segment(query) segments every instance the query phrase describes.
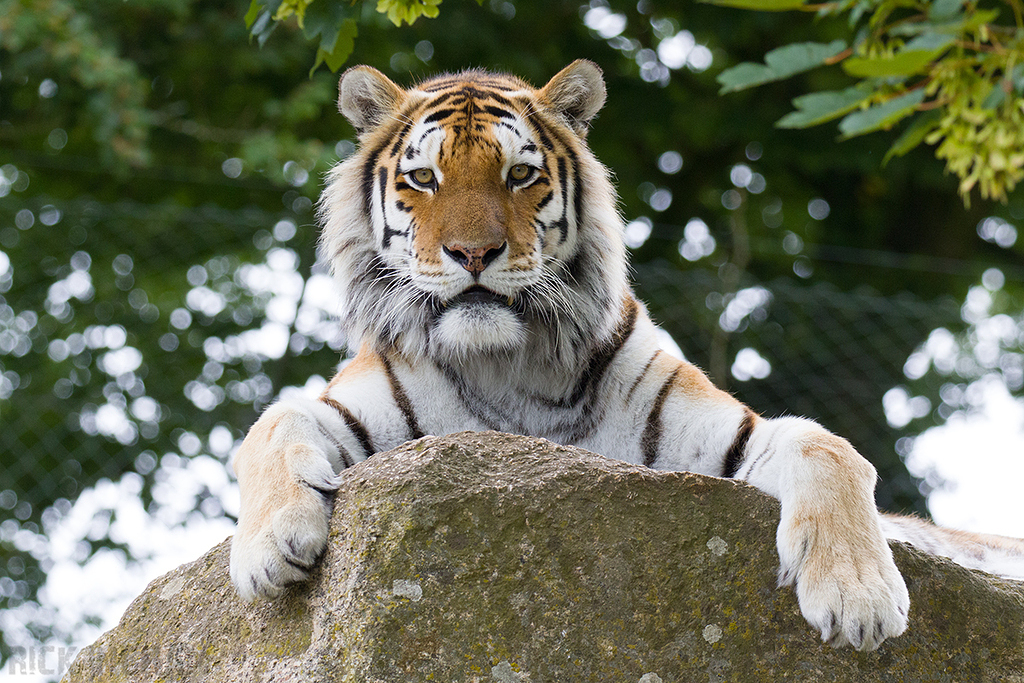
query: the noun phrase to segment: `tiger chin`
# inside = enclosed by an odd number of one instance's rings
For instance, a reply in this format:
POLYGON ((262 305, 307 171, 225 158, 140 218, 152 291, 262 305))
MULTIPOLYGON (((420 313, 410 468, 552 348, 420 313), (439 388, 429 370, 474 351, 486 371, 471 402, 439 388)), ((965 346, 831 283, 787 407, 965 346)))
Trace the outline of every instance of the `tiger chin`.
POLYGON ((874 503, 875 470, 849 443, 806 418, 763 418, 712 384, 699 369, 660 350, 658 331, 629 286, 622 224, 609 174, 586 146, 587 128, 606 100, 601 69, 583 60, 570 64, 539 90, 513 76, 476 70, 438 76, 404 90, 372 67, 351 67, 340 80, 339 110, 359 132, 359 150, 331 170, 318 210, 323 229, 320 247, 337 283, 345 333, 356 353, 316 399, 284 399, 268 408, 250 431, 233 460, 241 491, 241 513, 231 549, 230 576, 244 599, 276 597, 286 585, 305 579, 326 546, 331 498, 344 468, 416 437, 484 429, 536 436, 662 470, 679 470, 744 480, 781 501, 781 519, 777 534, 780 585, 794 585, 801 612, 826 643, 871 651, 907 629, 909 594, 885 539, 894 537, 971 567, 1024 578, 1024 541, 944 530, 918 520, 879 514, 874 503))
POLYGON ((511 351, 525 342, 527 337, 526 327, 513 305, 515 300, 511 297, 504 297, 483 288, 474 288, 445 303, 443 311, 439 314, 432 331, 436 342, 437 354, 457 359, 479 354, 487 354, 507 350, 511 351))

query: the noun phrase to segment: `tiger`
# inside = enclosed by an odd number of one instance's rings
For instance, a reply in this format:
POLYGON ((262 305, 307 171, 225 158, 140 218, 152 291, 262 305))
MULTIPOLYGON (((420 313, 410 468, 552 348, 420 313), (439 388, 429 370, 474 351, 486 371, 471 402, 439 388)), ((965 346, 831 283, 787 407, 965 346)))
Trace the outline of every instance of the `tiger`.
POLYGON ((847 442, 806 417, 764 418, 712 383, 699 368, 662 350, 660 332, 630 287, 623 223, 610 174, 587 147, 587 132, 607 97, 602 71, 588 60, 568 65, 539 90, 515 76, 481 70, 439 75, 404 89, 370 66, 351 67, 340 78, 338 108, 358 133, 359 149, 329 170, 317 211, 322 230, 320 248, 337 285, 341 327, 354 354, 316 398, 282 397, 257 419, 233 459, 242 502, 230 553, 230 577, 242 599, 275 598, 288 585, 305 579, 326 546, 332 495, 345 468, 415 438, 474 430, 492 430, 544 438, 658 470, 685 471, 742 480, 781 501, 777 538, 779 586, 794 586, 800 612, 825 643, 869 652, 908 627, 910 597, 886 539, 897 539, 976 568, 1024 578, 1024 541, 943 530, 916 518, 881 514, 874 503, 875 469, 847 442))

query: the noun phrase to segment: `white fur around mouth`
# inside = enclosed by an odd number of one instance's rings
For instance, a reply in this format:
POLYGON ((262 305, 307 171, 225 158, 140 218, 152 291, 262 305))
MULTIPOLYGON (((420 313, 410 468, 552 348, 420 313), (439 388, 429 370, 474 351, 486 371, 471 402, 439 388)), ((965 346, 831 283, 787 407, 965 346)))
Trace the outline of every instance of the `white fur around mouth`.
POLYGON ((490 352, 513 348, 522 344, 526 338, 526 328, 524 322, 512 307, 511 299, 480 288, 467 297, 463 294, 446 302, 436 324, 434 338, 441 348, 457 357, 480 352, 490 352))

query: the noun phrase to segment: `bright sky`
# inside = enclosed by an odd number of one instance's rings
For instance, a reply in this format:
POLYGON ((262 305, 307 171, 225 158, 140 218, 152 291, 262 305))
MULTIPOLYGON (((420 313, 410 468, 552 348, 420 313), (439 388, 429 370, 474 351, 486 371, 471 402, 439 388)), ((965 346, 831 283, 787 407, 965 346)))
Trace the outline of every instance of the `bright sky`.
MULTIPOLYGON (((161 464, 154 498, 160 504, 156 514, 147 514, 140 502, 141 477, 134 473, 125 474, 117 483, 105 480, 82 493, 64 518, 51 531, 45 552, 53 563, 39 597, 39 604, 27 603, 18 608, 0 612, 9 643, 33 642, 25 627, 31 621, 50 623, 71 636, 75 646, 70 652, 58 643, 45 652, 33 648, 28 660, 12 658, 0 672, 0 682, 40 683, 54 679, 46 673, 70 662, 75 650, 92 642, 115 625, 131 601, 154 579, 184 563, 196 559, 233 532, 233 524, 223 517, 211 519, 196 510, 197 495, 207 486, 222 509, 238 514, 238 486, 229 476, 222 462, 206 455, 188 459, 171 457, 161 464), (130 563, 121 551, 100 550, 82 564, 89 547, 85 539, 98 539, 108 534, 112 540, 126 543, 136 560, 130 563), (101 620, 100 627, 85 625, 87 618, 101 620)), ((32 548, 33 538, 15 539, 15 544, 32 548)))
POLYGON ((906 461, 909 470, 916 476, 926 477, 931 470, 947 483, 927 496, 929 509, 936 523, 955 528, 1024 538, 1024 499, 1021 495, 1021 483, 1024 479, 1024 403, 1011 397, 1004 385, 997 381, 983 381, 984 407, 982 411, 966 416, 960 413, 954 414, 943 426, 932 428, 916 439, 914 446, 906 461))

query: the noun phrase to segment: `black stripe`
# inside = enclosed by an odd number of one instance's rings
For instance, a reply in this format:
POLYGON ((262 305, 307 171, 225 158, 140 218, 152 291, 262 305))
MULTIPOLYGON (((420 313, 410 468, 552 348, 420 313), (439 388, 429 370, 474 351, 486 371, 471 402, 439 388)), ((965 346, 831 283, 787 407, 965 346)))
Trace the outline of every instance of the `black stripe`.
POLYGON ((494 125, 498 125, 507 129, 513 132, 517 137, 521 138, 522 136, 521 132, 515 126, 503 121, 499 121, 494 125))
POLYGON ((427 124, 437 122, 443 119, 445 119, 454 114, 458 113, 458 110, 453 108, 448 108, 436 111, 423 119, 422 123, 427 124))
POLYGON ((734 440, 726 454, 724 463, 722 476, 726 478, 730 478, 734 477, 740 466, 744 458, 744 453, 746 446, 754 427, 755 421, 755 414, 748 408, 744 408, 744 415, 739 426, 734 440))
MULTIPOLYGON (((423 142, 427 136, 435 132, 440 129, 440 126, 435 126, 429 128, 421 134, 420 138, 417 141, 415 147, 418 152, 418 148, 422 147, 423 142)), ((410 147, 411 150, 414 147, 410 147)))
POLYGON ((308 488, 316 492, 320 495, 326 500, 336 493, 336 489, 324 488, 325 487, 316 486, 307 482, 303 482, 308 488))
POLYGON ((424 101, 424 106, 427 108, 436 108, 455 97, 458 95, 458 91, 452 91, 444 92, 424 101))
MULTIPOLYGON (((575 151, 575 136, 571 136, 568 140, 561 134, 565 126, 549 127, 548 133, 561 145, 563 153, 569 160, 573 168, 573 202, 575 226, 582 225, 583 199, 581 173, 579 158, 575 151)), ((559 158, 559 172, 563 195, 563 204, 566 204, 563 219, 565 226, 563 230, 568 227, 567 216, 568 190, 563 168, 564 162, 563 158, 559 158)))
POLYGON ((335 435, 330 432, 321 425, 322 424, 317 423, 318 429, 324 437, 330 441, 338 451, 342 461, 343 468, 347 468, 354 465, 354 461, 349 453, 335 435))
POLYGON ((502 108, 491 105, 486 105, 482 108, 484 112, 499 118, 503 118, 516 119, 515 115, 508 111, 502 108))
POLYGON ((362 423, 343 405, 337 401, 327 396, 323 396, 319 400, 336 410, 340 415, 350 431, 359 443, 363 451, 364 457, 368 458, 373 455, 376 451, 372 444, 368 432, 362 423))
MULTIPOLYGON (((438 106, 458 95, 461 92, 457 90, 450 90, 447 92, 442 92, 429 100, 429 106, 434 107, 438 106)), ((438 92, 437 90, 432 92, 438 92)))
POLYGON ((510 99, 495 92, 489 92, 485 89, 481 89, 470 86, 463 89, 463 91, 468 98, 472 98, 476 100, 494 100, 508 108, 514 108, 514 104, 510 99))
MULTIPOLYGON (((577 138, 571 134, 568 140, 561 134, 565 126, 550 127, 548 131, 562 147, 563 153, 569 160, 573 168, 573 199, 574 223, 577 228, 582 224, 582 217, 584 201, 581 174, 581 167, 579 158, 575 151, 577 138)), ((559 226, 563 233, 563 239, 568 226, 568 189, 563 168, 564 163, 563 158, 559 158, 559 173, 562 186, 563 210, 563 217, 559 222, 559 226)))
MULTIPOLYGON (((384 143, 373 149, 368 153, 362 169, 362 188, 364 200, 364 215, 370 215, 373 198, 373 187, 374 171, 381 154, 390 143, 391 136, 389 135, 384 143)), ((406 110, 395 117, 406 121, 411 121, 413 117, 424 104, 416 103, 406 110)), ((396 148, 402 142, 410 127, 411 123, 407 123, 400 128, 396 143, 396 148)))
POLYGON ((640 446, 644 457, 644 466, 652 467, 658 456, 663 427, 662 420, 662 412, 664 403, 678 376, 681 369, 677 367, 664 382, 654 402, 641 438, 640 446))
POLYGON ((507 422, 507 416, 499 414, 498 410, 469 386, 454 368, 444 363, 440 363, 436 365, 455 389, 466 410, 488 429, 495 431, 510 431, 508 426, 503 427, 502 422, 507 422))
POLYGON ((568 197, 567 174, 566 162, 564 157, 558 157, 558 174, 561 187, 562 207, 562 217, 552 223, 549 227, 557 227, 560 234, 560 242, 564 242, 567 238, 568 224, 568 197))
MULTIPOLYGON (((631 297, 624 302, 623 316, 611 338, 594 352, 591 356, 587 366, 570 395, 560 400, 553 400, 537 396, 535 399, 551 407, 560 408, 569 408, 578 404, 590 390, 598 386, 615 356, 619 352, 631 335, 634 329, 638 313, 638 306, 636 300, 631 297)), ((592 401, 596 396, 596 391, 592 391, 592 401)))
POLYGON ((382 214, 383 228, 382 249, 387 250, 390 246, 392 236, 405 236, 405 232, 393 229, 390 225, 387 216, 387 204, 386 199, 388 176, 386 167, 382 166, 378 171, 378 178, 381 210, 382 214))
POLYGON ((363 165, 362 174, 362 190, 364 201, 364 216, 372 216, 372 209, 374 177, 374 168, 381 152, 385 145, 371 151, 363 165))
POLYGON ((599 352, 593 355, 586 371, 570 400, 575 404, 583 401, 578 422, 568 433, 571 442, 577 442, 587 436, 603 418, 605 408, 599 408, 598 403, 602 394, 600 386, 613 360, 634 332, 638 309, 637 301, 631 297, 627 300, 625 314, 612 338, 599 352))
POLYGON ((474 83, 475 83, 483 87, 490 88, 504 92, 514 92, 522 89, 507 85, 504 81, 484 78, 482 79, 474 79, 474 83))
POLYGON ((650 369, 658 355, 664 352, 659 348, 650 358, 628 391, 625 400, 628 403, 635 391, 650 369))
POLYGON ((404 416, 410 435, 409 439, 416 439, 424 436, 423 432, 420 430, 417 419, 413 410, 412 404, 397 377, 390 363, 386 358, 381 358, 391 389, 393 398, 397 406, 404 416))
MULTIPOLYGON (((600 382, 612 361, 631 336, 634 329, 638 314, 638 305, 635 299, 629 296, 624 306, 624 315, 608 343, 602 350, 593 356, 584 377, 588 384, 595 386, 600 382)), ((577 393, 582 395, 583 387, 578 387, 577 393)))
POLYGON ((443 79, 432 79, 432 82, 430 81, 418 84, 415 89, 424 92, 436 92, 453 86, 457 82, 451 78, 445 78, 443 79))
POLYGON ((426 88, 417 88, 425 92, 439 92, 448 90, 440 96, 457 96, 464 99, 471 98, 485 99, 492 98, 507 104, 508 99, 491 90, 496 90, 506 92, 511 92, 502 87, 473 79, 465 79, 454 78, 434 84, 426 88))
POLYGON ((582 215, 583 211, 583 196, 580 165, 576 156, 569 150, 569 155, 573 163, 573 185, 574 207, 574 225, 578 227, 584 224, 582 215))
POLYGON ((543 147, 550 151, 554 151, 554 146, 548 134, 548 131, 545 122, 543 121, 535 113, 530 116, 527 119, 534 129, 538 136, 543 147))
POLYGON ((756 467, 763 461, 770 460, 775 454, 774 442, 778 432, 776 431, 770 435, 767 443, 761 453, 758 454, 750 463, 745 476, 748 480, 756 467))
POLYGON ((538 237, 541 241, 542 248, 547 245, 547 239, 546 234, 547 230, 547 226, 537 219, 533 219, 533 226, 538 237))
POLYGON ((283 554, 282 557, 288 565, 303 572, 308 572, 312 566, 312 564, 308 565, 301 563, 294 559, 283 554))
POLYGON ((566 265, 567 282, 580 283, 593 281, 594 277, 588 277, 588 271, 592 271, 594 266, 592 255, 585 251, 581 250, 574 254, 571 259, 566 265))
POLYGON ((399 153, 405 140, 405 138, 409 131, 412 125, 411 121, 404 124, 395 138, 395 142, 389 154, 390 159, 396 157, 399 153))
MULTIPOLYGON (((437 77, 416 86, 416 89, 425 92, 437 92, 455 87, 461 83, 457 76, 453 75, 449 77, 437 77)), ((452 91, 452 93, 445 93, 449 95, 459 91, 452 91)))

